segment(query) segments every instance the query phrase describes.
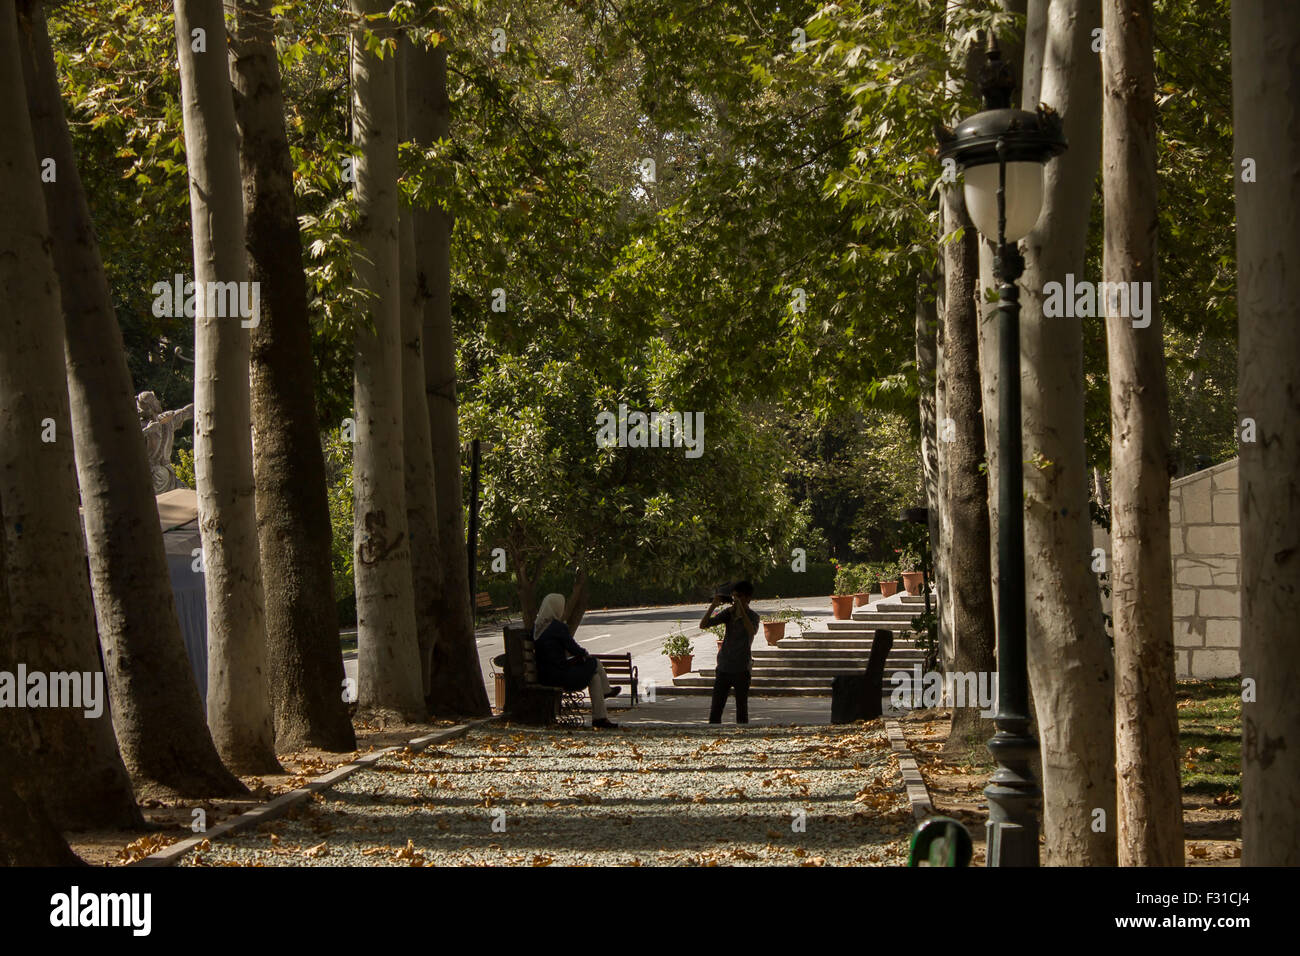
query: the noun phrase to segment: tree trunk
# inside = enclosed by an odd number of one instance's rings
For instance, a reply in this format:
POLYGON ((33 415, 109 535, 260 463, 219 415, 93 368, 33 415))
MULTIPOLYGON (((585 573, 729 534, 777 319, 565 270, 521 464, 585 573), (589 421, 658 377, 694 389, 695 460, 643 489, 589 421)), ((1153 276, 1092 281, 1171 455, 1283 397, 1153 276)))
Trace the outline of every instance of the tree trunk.
POLYGON ((1038 716, 1044 774, 1044 826, 1048 862, 1054 865, 1114 865, 1116 861, 1113 659, 1103 620, 1097 579, 1091 568, 1092 532, 1088 508, 1081 319, 1043 317, 1044 285, 1083 273, 1089 214, 1099 161, 1100 115, 1099 57, 1091 50, 1092 30, 1100 25, 1099 0, 1059 0, 1050 7, 1040 97, 1062 114, 1070 148, 1045 169, 1043 210, 1035 230, 1025 240, 1024 302, 1021 329, 1026 515, 1025 523, 1027 620, 1030 679, 1038 716), (1104 814, 1104 830, 1094 830, 1095 810, 1104 814))
POLYGON ((354 462, 355 562, 359 648, 359 704, 362 711, 393 712, 408 720, 422 719, 425 714, 412 588, 411 551, 406 512, 401 345, 401 297, 399 247, 398 145, 395 56, 390 48, 382 58, 366 50, 364 35, 370 29, 385 43, 392 41, 392 30, 384 20, 368 21, 363 18, 388 11, 381 0, 348 0, 354 16, 352 73, 356 170, 355 190, 360 216, 360 254, 353 259, 358 286, 369 294, 367 316, 357 327, 354 371, 356 434, 354 462))
POLYGON ((58 186, 45 192, 66 330, 64 342, 72 424, 94 598, 114 726, 125 765, 140 796, 234 796, 248 791, 221 763, 204 719, 204 712, 181 636, 147 460, 122 339, 63 110, 43 8, 32 0, 22 0, 20 20, 24 77, 38 156, 54 159, 58 186))
MULTIPOLYGON (((439 640, 441 625, 442 568, 438 534, 436 487, 425 380, 423 349, 423 313, 425 300, 419 289, 413 208, 403 200, 400 211, 399 238, 400 249, 403 422, 408 526, 410 531, 413 589, 423 692, 426 700, 432 696, 432 665, 434 649, 439 640)), ((403 37, 398 58, 397 99, 399 140, 409 140, 406 94, 412 43, 403 37)))
MULTIPOLYGON (((977 292, 979 264, 977 231, 966 215, 959 186, 943 188, 944 220, 951 230, 963 229, 962 238, 944 245, 946 294, 943 321, 944 354, 940 377, 946 397, 945 408, 950 438, 943 446, 948 462, 946 496, 943 509, 948 529, 948 577, 953 639, 950 672, 993 675, 996 671, 987 482, 980 469, 984 459, 984 428, 979 370, 977 292)), ((981 716, 980 702, 964 699, 961 707, 954 699, 952 721, 946 750, 955 755, 980 750, 995 731, 992 720, 981 716)))
POLYGON ((1295 174, 1296 155, 1300 154, 1300 116, 1294 107, 1300 95, 1300 6, 1259 0, 1235 0, 1232 13, 1239 329, 1239 416, 1256 422, 1257 440, 1240 444, 1241 582, 1241 665, 1243 678, 1254 681, 1254 694, 1243 704, 1242 787, 1243 865, 1294 866, 1300 862, 1300 677, 1296 622, 1300 619, 1300 411, 1300 323, 1296 322, 1300 293, 1300 183, 1295 174), (1243 182, 1241 163, 1252 159, 1258 182, 1243 182))
POLYGON ((356 749, 355 735, 341 691, 344 675, 330 559, 332 530, 329 517, 324 463, 313 389, 313 362, 306 288, 274 32, 273 0, 239 0, 234 79, 240 94, 237 107, 249 274, 261 289, 260 323, 251 331, 250 378, 258 539, 264 593, 270 688, 277 747, 287 751, 316 747, 337 752, 356 749))
POLYGON ((580 565, 576 571, 573 589, 566 603, 566 623, 571 633, 575 633, 583 618, 587 609, 589 597, 588 586, 589 581, 587 569, 580 565))
MULTIPOLYGON (((1019 11, 1026 15, 1023 51, 1023 65, 1022 76, 1018 77, 1020 84, 1019 93, 1023 108, 1033 110, 1041 100, 1044 60, 1047 53, 1047 39, 1049 23, 1048 15, 1052 0, 1020 0, 1019 11)), ((1016 0, 1010 0, 1004 3, 1004 8, 1011 9, 1016 0)), ((1004 57, 1008 63, 1018 62, 1004 57)))
MULTIPOLYGON (((450 253, 453 217, 437 204, 415 212, 417 284, 423 299, 423 359, 434 468, 442 583, 439 611, 442 627, 433 654, 433 680, 431 708, 436 713, 486 717, 491 713, 475 642, 475 626, 469 591, 469 576, 462 492, 460 442, 456 389, 456 347, 451 314, 450 253)), ((450 137, 450 105, 447 93, 446 49, 442 44, 430 50, 416 43, 411 50, 407 99, 412 137, 425 149, 450 137)))
POLYGON ((936 274, 928 273, 917 282, 915 334, 918 386, 920 396, 921 460, 928 515, 927 528, 931 553, 931 577, 935 586, 939 615, 939 642, 942 658, 946 665, 950 658, 951 631, 945 627, 948 603, 948 563, 940 493, 940 466, 941 458, 937 382, 939 334, 938 307, 936 300, 936 274))
POLYGON ((237 130, 221 0, 175 0, 175 19, 179 56, 186 149, 189 169, 196 293, 195 395, 194 454, 208 615, 208 722, 219 752, 230 767, 243 775, 278 772, 269 695, 266 642, 254 492, 249 401, 249 332, 240 318, 216 314, 212 283, 248 282, 237 130))
MULTIPOLYGON (((79 866, 82 862, 73 852, 43 805, 39 793, 31 792, 31 784, 40 778, 24 754, 21 742, 23 721, 18 712, 10 708, 0 708, 0 765, 7 771, 0 778, 0 866, 79 866)), ((0 661, 11 661, 12 647, 0 651, 0 661)), ((0 643, 9 644, 8 634, 0 637, 0 643)))
MULTIPOLYGON (((0 515, 3 519, 4 584, 8 626, 0 637, 0 669, 13 673, 20 662, 32 673, 76 672, 102 681, 92 601, 77 505, 78 493, 63 344, 64 332, 57 277, 49 252, 51 242, 22 74, 15 5, 11 0, 0 0, 0 203, 0 300, 7 304, 0 311, 0 515)), ((60 828, 137 826, 143 823, 114 735, 108 708, 91 718, 82 707, 48 706, 24 709, 3 721, 27 733, 16 749, 30 761, 32 779, 18 782, 60 828)))
POLYGON ((1152 0, 1103 0, 1103 175, 1105 210, 1104 280, 1149 284, 1149 327, 1135 327, 1133 318, 1106 313, 1115 498, 1112 513, 1112 564, 1116 713, 1116 770, 1118 778, 1118 853, 1121 866, 1182 866, 1184 855, 1172 615, 1169 498, 1169 417, 1162 326, 1157 307, 1157 190, 1152 0))
MULTIPOLYGON (((81 863, 44 807, 39 790, 41 775, 27 755, 34 739, 29 718, 19 709, 0 707, 0 766, 6 769, 0 777, 0 866, 73 866, 81 863)), ((4 541, 0 539, 0 668, 11 672, 16 662, 5 569, 4 541)))

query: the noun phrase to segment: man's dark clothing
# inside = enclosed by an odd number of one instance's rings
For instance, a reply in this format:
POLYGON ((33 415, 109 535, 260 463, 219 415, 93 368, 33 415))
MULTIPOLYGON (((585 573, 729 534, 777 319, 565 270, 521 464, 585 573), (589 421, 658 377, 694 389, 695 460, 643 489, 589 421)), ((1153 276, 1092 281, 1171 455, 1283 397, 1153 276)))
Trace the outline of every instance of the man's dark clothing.
POLYGON ((545 685, 562 687, 567 691, 577 691, 587 688, 595 672, 597 664, 574 639, 565 623, 557 619, 551 622, 536 639, 534 648, 539 681, 545 685), (573 655, 578 659, 570 659, 569 655, 573 655))
MULTIPOLYGON (((716 670, 719 673, 749 673, 752 668, 751 647, 753 638, 746 630, 739 616, 735 614, 735 604, 719 611, 706 621, 706 628, 725 623, 726 628, 722 647, 718 654, 716 670)), ((757 634, 760 618, 752 609, 748 609, 747 614, 757 634)))
MULTIPOLYGON (((709 723, 720 723, 729 691, 734 690, 735 694, 737 723, 748 723, 748 692, 750 687, 752 662, 751 649, 753 639, 736 611, 735 604, 716 613, 706 621, 706 628, 725 623, 725 632, 722 647, 718 654, 709 723)), ((754 627, 756 636, 760 620, 758 614, 751 609, 747 609, 746 613, 754 627)))
POLYGON ((734 689, 735 699, 736 723, 741 724, 748 723, 748 693, 752 675, 747 671, 738 673, 722 672, 716 672, 709 718, 709 723, 720 723, 729 691, 734 689))

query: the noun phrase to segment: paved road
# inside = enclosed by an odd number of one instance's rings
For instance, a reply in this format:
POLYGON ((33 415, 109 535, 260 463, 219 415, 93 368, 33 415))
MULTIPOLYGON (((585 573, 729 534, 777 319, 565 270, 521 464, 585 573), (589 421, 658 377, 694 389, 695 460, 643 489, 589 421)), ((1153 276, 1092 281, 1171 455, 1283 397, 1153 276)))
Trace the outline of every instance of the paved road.
MULTIPOLYGON (((612 718, 622 723, 642 723, 705 720, 708 714, 708 697, 673 697, 669 660, 659 652, 664 639, 680 624, 694 646, 693 671, 712 667, 716 659, 716 645, 711 635, 701 633, 698 624, 706 605, 685 605, 588 611, 575 635, 576 641, 593 654, 631 653, 644 693, 653 682, 656 698, 630 710, 629 687, 610 703, 619 712, 612 718)), ((830 698, 773 698, 750 700, 750 718, 752 723, 829 723, 830 698)), ((476 640, 489 699, 496 704, 491 659, 503 652, 502 623, 478 629, 476 640)), ((760 614, 792 605, 820 622, 830 618, 830 598, 826 597, 779 600, 756 600, 752 607, 760 614)), ((356 679, 356 661, 354 653, 344 660, 348 676, 356 679)), ((723 720, 735 719, 729 702, 723 720)), ((754 647, 764 646, 761 628, 754 647)))

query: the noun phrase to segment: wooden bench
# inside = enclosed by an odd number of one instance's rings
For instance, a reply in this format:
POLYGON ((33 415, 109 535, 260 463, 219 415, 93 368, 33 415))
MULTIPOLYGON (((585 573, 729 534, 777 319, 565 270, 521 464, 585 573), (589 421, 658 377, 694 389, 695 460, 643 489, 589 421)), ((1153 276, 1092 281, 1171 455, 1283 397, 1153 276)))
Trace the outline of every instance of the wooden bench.
POLYGON ((632 706, 636 706, 638 699, 638 668, 632 664, 632 656, 629 652, 620 654, 596 654, 590 655, 596 660, 600 662, 604 668, 611 685, 630 685, 632 706))
POLYGON ((511 608, 493 606, 491 595, 486 591, 476 594, 476 612, 486 611, 493 613, 508 612, 511 608))
POLYGON ((504 715, 521 723, 578 727, 583 725, 583 706, 585 702, 586 690, 569 692, 560 687, 542 684, 538 678, 534 645, 530 632, 523 628, 507 626, 504 630, 506 693, 504 715))

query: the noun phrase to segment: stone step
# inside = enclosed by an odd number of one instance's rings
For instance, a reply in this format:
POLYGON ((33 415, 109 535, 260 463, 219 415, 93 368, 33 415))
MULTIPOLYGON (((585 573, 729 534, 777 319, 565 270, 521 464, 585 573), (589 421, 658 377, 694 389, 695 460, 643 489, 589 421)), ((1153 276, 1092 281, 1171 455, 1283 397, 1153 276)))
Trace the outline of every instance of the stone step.
MULTIPOLYGON (((837 641, 834 648, 815 648, 799 647, 777 650, 761 650, 752 652, 755 661, 782 660, 809 660, 826 659, 867 660, 870 648, 858 649, 838 647, 842 642, 837 641)), ((919 650, 919 648, 903 647, 895 644, 891 650, 891 658, 896 651, 919 650)))
MULTIPOLYGON (((870 650, 873 644, 872 639, 858 639, 842 637, 827 637, 825 638, 814 638, 792 639, 781 643, 781 650, 797 651, 805 648, 814 649, 870 650)), ((920 647, 915 645, 907 646, 902 646, 895 644, 891 650, 891 654, 897 650, 908 651, 913 651, 919 654, 923 653, 920 647)))
MULTIPOLYGON (((755 669, 751 674, 752 685, 779 686, 790 684, 826 684, 828 688, 832 678, 839 675, 859 675, 865 668, 850 665, 842 668, 791 668, 764 670, 755 669)), ((897 683, 910 685, 914 676, 910 667, 891 668, 887 665, 884 672, 883 681, 886 687, 895 686, 891 676, 895 673, 906 675, 906 679, 902 679, 897 683)), ((703 668, 696 672, 674 679, 674 683, 685 680, 692 682, 705 679, 711 685, 716 674, 714 668, 703 668)))
MULTIPOLYGON (((782 639, 775 647, 782 648, 799 646, 800 642, 810 640, 865 641, 869 644, 875 637, 874 631, 870 630, 855 631, 843 630, 809 631, 801 636, 782 639)), ((918 644, 920 639, 916 632, 900 630, 890 630, 894 648, 906 644, 918 644)))
MULTIPOLYGON (((754 666, 765 668, 789 666, 798 667, 802 666, 823 667, 839 663, 849 663, 855 666, 865 666, 870 656, 869 650, 845 651, 828 651, 823 649, 818 651, 808 651, 794 652, 781 656, 772 657, 766 656, 754 658, 754 666)), ((893 662, 922 663, 924 658, 923 652, 904 650, 891 650, 885 661, 893 662)))
MULTIPOLYGON (((830 689, 828 684, 826 687, 814 686, 768 687, 751 687, 749 699, 780 697, 830 697, 830 689)), ((666 697, 685 696, 708 698, 712 692, 712 680, 700 685, 683 686, 677 685, 667 686, 657 689, 657 693, 666 697)), ((727 715, 729 719, 733 700, 729 697, 727 715)), ((882 696, 882 701, 888 702, 888 696, 882 696)))

